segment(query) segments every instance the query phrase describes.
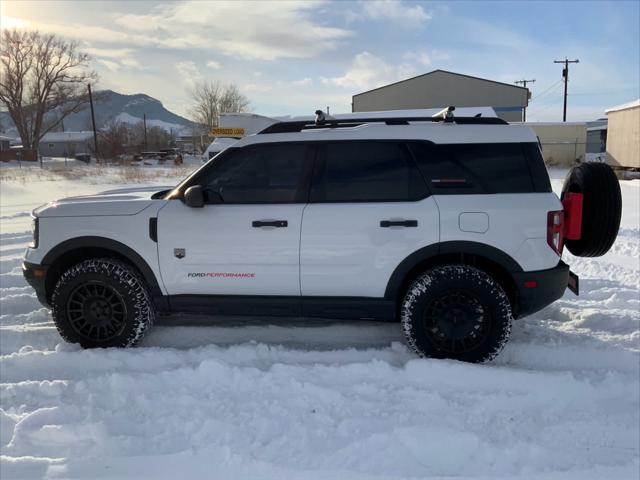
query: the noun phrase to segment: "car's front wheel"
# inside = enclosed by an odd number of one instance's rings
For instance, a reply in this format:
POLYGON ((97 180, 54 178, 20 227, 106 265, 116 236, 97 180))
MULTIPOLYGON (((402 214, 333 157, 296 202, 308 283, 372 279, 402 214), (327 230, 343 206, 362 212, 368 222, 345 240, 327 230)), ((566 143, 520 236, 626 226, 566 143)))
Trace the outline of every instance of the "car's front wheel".
POLYGON ((487 273, 476 268, 464 265, 446 265, 431 269, 417 277, 407 290, 401 306, 401 319, 408 344, 421 356, 439 358, 447 358, 470 362, 484 362, 493 359, 503 348, 510 334, 513 317, 509 299, 500 284, 487 273))
POLYGON ((126 347, 133 346, 139 342, 153 322, 155 312, 145 282, 134 268, 118 260, 105 258, 86 260, 70 268, 61 275, 55 287, 52 298, 52 311, 55 324, 61 336, 70 343, 78 343, 84 348, 107 347, 126 347))

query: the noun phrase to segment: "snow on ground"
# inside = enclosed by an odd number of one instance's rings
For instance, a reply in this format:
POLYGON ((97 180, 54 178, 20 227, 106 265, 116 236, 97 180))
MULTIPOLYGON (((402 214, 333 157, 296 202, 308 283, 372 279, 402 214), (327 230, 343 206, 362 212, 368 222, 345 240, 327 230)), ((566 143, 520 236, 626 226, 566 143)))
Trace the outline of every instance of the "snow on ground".
MULTIPOLYGON (((511 341, 495 362, 483 366, 416 358, 404 345, 398 324, 305 322, 299 321, 271 323, 261 319, 197 319, 174 319, 155 327, 139 349, 86 351, 60 341, 47 310, 41 307, 20 273, 21 255, 30 238, 30 209, 52 198, 114 189, 126 176, 106 168, 87 176, 76 165, 70 172, 21 175, 2 167, 0 208, 0 478, 49 478, 372 479, 444 477, 470 478, 619 479, 640 478, 640 294, 640 180, 622 182, 624 209, 621 232, 611 252, 599 259, 566 258, 581 278, 581 297, 568 293, 551 307, 515 323, 511 341)), ((175 171, 163 170, 153 184, 174 183, 175 171)), ((552 171, 554 189, 559 190, 564 172, 552 171)))

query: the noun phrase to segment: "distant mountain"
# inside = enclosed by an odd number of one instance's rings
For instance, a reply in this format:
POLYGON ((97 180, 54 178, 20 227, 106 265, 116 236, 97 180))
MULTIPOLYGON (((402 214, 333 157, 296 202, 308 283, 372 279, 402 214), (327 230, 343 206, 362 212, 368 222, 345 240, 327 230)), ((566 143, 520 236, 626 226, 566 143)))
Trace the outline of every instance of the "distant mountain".
MULTIPOLYGON (((97 129, 101 128, 110 121, 115 120, 128 123, 140 123, 146 113, 148 126, 159 126, 168 131, 172 130, 177 134, 190 134, 193 123, 189 120, 166 109, 159 100, 144 94, 125 95, 110 90, 94 91, 94 106, 97 129)), ((70 115, 64 119, 64 131, 82 131, 91 130, 90 106, 86 104, 82 111, 70 115)), ((15 128, 7 112, 0 112, 0 123, 9 135, 17 135, 15 128)))

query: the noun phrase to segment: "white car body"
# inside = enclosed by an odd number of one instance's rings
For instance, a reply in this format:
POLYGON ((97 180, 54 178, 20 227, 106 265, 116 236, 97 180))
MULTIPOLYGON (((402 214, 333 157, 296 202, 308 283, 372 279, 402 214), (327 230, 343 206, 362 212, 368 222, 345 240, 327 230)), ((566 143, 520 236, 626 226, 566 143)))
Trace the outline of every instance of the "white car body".
MULTIPOLYGON (((404 202, 249 204, 243 205, 221 204, 192 209, 179 199, 150 198, 157 189, 127 189, 97 195, 56 200, 33 211, 39 222, 39 246, 26 250, 25 261, 31 264, 46 264, 48 255, 59 245, 77 238, 98 238, 112 240, 136 252, 148 266, 158 287, 157 296, 253 296, 321 298, 385 298, 394 273, 405 260, 425 248, 464 242, 497 250, 513 261, 523 273, 551 269, 559 265, 560 255, 549 246, 547 235, 547 212, 562 210, 562 204, 553 192, 514 194, 458 195, 430 195, 418 201, 404 202), (380 228, 381 220, 416 220, 417 228, 380 228), (252 228, 252 220, 287 220, 287 228, 252 228), (157 223, 156 240, 150 237, 150 219, 157 223)), ((435 144, 496 143, 537 143, 537 138, 529 127, 522 125, 465 125, 453 123, 418 121, 403 125, 366 123, 346 128, 317 128, 288 133, 256 134, 234 141, 233 149, 266 143, 389 140, 426 140, 435 144)))

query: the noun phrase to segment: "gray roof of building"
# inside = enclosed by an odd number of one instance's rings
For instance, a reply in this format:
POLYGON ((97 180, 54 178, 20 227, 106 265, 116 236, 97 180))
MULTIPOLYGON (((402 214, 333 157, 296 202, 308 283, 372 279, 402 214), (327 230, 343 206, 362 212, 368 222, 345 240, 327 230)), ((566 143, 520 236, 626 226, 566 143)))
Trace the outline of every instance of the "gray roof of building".
POLYGON ((465 77, 470 79, 482 81, 518 89, 527 90, 527 88, 502 82, 491 80, 473 76, 444 70, 440 69, 436 69, 436 70, 412 77, 395 82, 385 85, 353 95, 353 97, 359 96, 365 94, 409 81, 419 78, 428 76, 438 72, 461 77, 465 77))

